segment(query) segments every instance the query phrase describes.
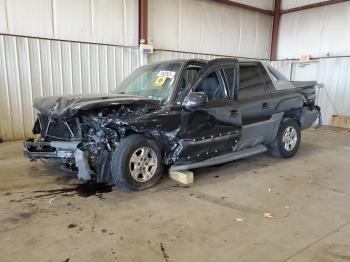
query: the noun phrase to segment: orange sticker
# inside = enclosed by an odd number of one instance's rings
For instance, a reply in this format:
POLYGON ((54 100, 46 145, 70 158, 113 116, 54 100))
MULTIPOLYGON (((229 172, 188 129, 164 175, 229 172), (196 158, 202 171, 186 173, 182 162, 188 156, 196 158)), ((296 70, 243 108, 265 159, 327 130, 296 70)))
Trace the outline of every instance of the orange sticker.
POLYGON ((166 78, 167 77, 161 76, 159 77, 158 77, 154 83, 154 85, 159 87, 163 86, 164 82, 165 84, 166 78))

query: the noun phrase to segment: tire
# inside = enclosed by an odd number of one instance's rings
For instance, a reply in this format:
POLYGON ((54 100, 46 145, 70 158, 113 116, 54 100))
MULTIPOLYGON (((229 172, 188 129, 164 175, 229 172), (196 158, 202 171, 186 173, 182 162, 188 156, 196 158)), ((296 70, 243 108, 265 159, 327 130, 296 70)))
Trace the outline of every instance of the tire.
POLYGON ((296 154, 300 145, 301 139, 301 129, 299 123, 295 119, 289 118, 284 118, 281 122, 276 139, 270 146, 270 153, 274 156, 280 158, 290 158, 296 154))
POLYGON ((163 165, 161 162, 161 152, 156 142, 142 135, 130 135, 122 140, 113 153, 111 164, 111 173, 115 184, 121 189, 125 191, 137 191, 146 189, 156 184, 163 175, 163 165), (157 160, 154 162, 154 157, 157 160))

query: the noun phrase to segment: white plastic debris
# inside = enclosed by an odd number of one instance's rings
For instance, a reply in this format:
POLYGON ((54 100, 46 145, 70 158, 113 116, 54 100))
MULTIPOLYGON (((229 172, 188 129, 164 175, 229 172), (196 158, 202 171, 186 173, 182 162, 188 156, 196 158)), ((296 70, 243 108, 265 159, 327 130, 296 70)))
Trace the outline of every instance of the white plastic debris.
POLYGON ((273 218, 272 214, 265 212, 264 214, 264 218, 273 218))
POLYGON ((243 222, 245 220, 242 218, 236 218, 236 221, 239 222, 243 222))
POLYGON ((50 204, 54 201, 56 197, 53 197, 55 198, 51 198, 49 201, 49 205, 50 204))

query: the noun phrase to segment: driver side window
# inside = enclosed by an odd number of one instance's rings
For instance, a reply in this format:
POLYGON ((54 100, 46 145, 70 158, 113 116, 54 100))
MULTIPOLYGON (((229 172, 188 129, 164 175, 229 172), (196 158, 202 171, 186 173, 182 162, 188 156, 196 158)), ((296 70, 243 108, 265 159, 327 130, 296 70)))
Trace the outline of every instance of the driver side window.
POLYGON ((210 74, 205 78, 204 78, 196 89, 195 92, 203 92, 207 94, 209 100, 214 100, 228 98, 228 95, 224 86, 222 82, 218 77, 219 76, 219 72, 214 72, 210 74))
POLYGON ((179 83, 179 87, 177 96, 177 100, 181 99, 181 97, 185 94, 186 90, 186 88, 189 84, 193 83, 196 78, 198 73, 201 68, 201 66, 195 65, 189 65, 185 72, 184 73, 183 77, 180 79, 179 83))

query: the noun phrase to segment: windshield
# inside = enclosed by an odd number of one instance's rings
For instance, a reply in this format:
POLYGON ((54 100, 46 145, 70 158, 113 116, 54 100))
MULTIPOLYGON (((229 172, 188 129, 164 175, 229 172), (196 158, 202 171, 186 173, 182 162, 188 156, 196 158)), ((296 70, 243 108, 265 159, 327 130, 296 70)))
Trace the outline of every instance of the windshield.
POLYGON ((182 64, 181 62, 168 62, 164 63, 154 64, 147 66, 141 67, 139 68, 126 78, 114 92, 115 93, 119 93, 144 96, 151 99, 158 100, 163 103, 168 100, 170 96, 174 89, 175 80, 180 69, 182 64))

